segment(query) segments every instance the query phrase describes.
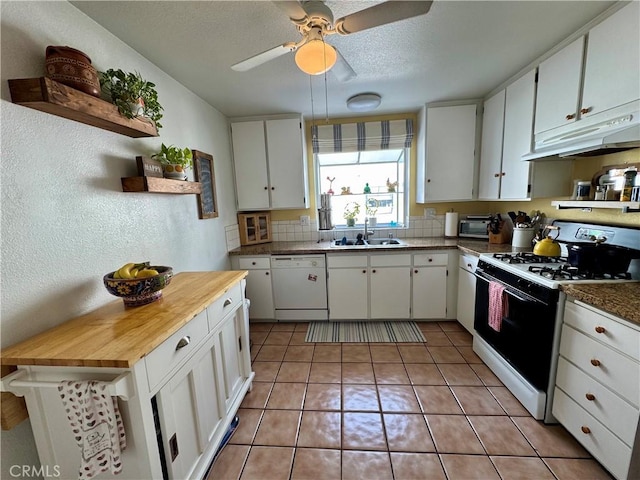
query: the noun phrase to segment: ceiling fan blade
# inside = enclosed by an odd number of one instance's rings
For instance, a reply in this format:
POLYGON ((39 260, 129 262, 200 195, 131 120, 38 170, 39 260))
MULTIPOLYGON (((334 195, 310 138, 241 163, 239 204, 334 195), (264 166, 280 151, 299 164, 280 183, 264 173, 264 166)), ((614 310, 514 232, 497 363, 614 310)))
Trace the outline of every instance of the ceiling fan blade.
POLYGON ((274 4, 284 11, 288 16, 294 23, 299 23, 304 21, 307 17, 307 13, 302 6, 297 0, 272 0, 274 4))
POLYGON ((282 45, 278 46, 249 58, 233 65, 231 67, 234 71, 244 72, 283 55, 295 50, 296 44, 292 42, 289 42, 282 45))
POLYGON ((431 1, 388 1, 351 14, 339 19, 335 23, 336 29, 341 35, 346 35, 390 23, 425 14, 429 11, 433 2, 431 1))
POLYGON ((357 75, 353 69, 337 49, 336 50, 337 54, 337 58, 336 62, 330 71, 336 78, 338 80, 342 82, 348 81, 356 77, 357 75))

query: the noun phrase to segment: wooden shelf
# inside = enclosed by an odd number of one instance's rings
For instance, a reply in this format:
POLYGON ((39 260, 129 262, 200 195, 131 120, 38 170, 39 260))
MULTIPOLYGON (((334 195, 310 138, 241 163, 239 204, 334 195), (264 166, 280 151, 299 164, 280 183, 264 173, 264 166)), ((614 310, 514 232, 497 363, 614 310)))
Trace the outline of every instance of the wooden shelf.
POLYGON ((123 192, 146 192, 157 193, 180 194, 200 194, 202 190, 200 182, 194 182, 177 180, 155 177, 145 177, 140 176, 136 177, 122 177, 121 179, 123 192))
POLYGON ((564 200, 557 201, 552 201, 550 204, 558 209, 565 209, 569 208, 580 209, 615 209, 620 210, 624 213, 636 212, 640 212, 640 202, 601 201, 586 201, 564 200))
POLYGON ((116 106, 111 103, 54 81, 46 77, 8 80, 11 96, 13 103, 45 112, 134 138, 158 136, 157 128, 151 120, 141 118, 129 119, 121 115, 116 106))

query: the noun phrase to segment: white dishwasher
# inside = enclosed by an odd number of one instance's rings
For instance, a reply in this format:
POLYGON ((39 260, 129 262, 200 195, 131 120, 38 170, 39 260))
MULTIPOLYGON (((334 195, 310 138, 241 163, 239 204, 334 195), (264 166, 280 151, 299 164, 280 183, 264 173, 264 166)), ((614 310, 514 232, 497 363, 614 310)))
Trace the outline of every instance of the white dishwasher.
POLYGON ((283 256, 272 255, 271 260, 271 267, 275 314, 276 319, 282 321, 295 321, 328 320, 325 255, 305 255, 283 256))

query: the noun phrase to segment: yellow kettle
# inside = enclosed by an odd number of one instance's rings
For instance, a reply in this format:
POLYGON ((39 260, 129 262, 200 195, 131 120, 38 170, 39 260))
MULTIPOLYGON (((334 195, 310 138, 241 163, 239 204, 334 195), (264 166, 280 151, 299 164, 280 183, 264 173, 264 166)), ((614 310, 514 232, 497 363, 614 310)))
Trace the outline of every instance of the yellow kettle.
POLYGON ((532 252, 536 255, 548 257, 559 257, 561 254, 561 249, 559 244, 555 240, 559 235, 559 227, 553 226, 546 226, 543 235, 548 230, 557 230, 556 236, 552 238, 551 235, 548 235, 543 239, 535 244, 532 252))

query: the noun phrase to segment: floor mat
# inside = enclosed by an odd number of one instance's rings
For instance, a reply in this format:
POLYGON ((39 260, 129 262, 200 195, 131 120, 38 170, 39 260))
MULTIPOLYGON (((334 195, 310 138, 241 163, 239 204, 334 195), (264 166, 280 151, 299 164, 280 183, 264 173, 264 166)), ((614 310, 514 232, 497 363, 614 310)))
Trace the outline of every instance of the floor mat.
POLYGON ((380 342, 417 342, 422 343, 426 341, 421 331, 415 322, 409 321, 376 321, 372 322, 310 322, 305 339, 306 342, 330 343, 335 342, 369 342, 373 343, 380 342))

